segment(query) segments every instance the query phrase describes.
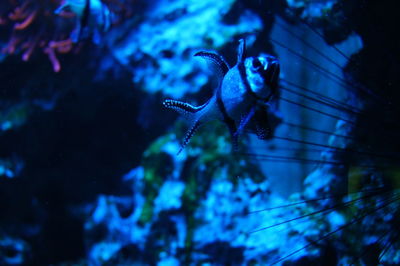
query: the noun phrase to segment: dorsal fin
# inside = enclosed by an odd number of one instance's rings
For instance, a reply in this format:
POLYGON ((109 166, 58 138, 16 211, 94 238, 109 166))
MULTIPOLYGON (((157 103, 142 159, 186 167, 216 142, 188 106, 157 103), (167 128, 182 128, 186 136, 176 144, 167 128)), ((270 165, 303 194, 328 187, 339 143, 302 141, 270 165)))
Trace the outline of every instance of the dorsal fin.
POLYGON ((194 55, 194 56, 198 56, 209 60, 210 61, 216 66, 218 71, 221 73, 222 77, 229 71, 230 67, 229 65, 222 56, 215 52, 204 51, 200 51, 195 54, 194 55))
POLYGON ((238 53, 238 58, 237 62, 238 64, 244 62, 245 56, 246 56, 245 54, 246 44, 245 39, 241 39, 239 40, 238 53))

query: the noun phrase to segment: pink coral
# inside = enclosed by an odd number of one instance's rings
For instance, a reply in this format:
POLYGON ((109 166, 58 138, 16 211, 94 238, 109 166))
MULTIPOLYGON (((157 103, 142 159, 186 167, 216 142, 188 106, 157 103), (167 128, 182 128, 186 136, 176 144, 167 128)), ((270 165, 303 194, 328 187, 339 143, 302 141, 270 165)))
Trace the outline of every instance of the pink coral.
POLYGON ((4 54, 22 53, 22 61, 28 61, 35 50, 40 50, 48 56, 55 72, 61 71, 61 66, 57 57, 57 53, 67 53, 74 49, 69 37, 69 33, 74 24, 68 20, 64 20, 54 14, 54 10, 60 4, 61 0, 45 0, 39 1, 31 0, 21 1, 9 0, 8 5, 9 10, 13 10, 8 15, 0 17, 0 25, 11 28, 11 34, 7 45, 0 50, 4 54), (63 32, 57 29, 65 29, 63 32))
MULTIPOLYGON (((0 27, 4 27, 10 30, 10 35, 8 39, 8 43, 2 48, 0 48, 0 53, 7 54, 21 54, 22 61, 28 61, 36 51, 40 51, 48 56, 55 72, 61 71, 61 65, 58 59, 59 54, 64 54, 72 52, 77 53, 81 46, 81 41, 73 42, 70 36, 76 25, 77 18, 75 14, 69 11, 63 11, 58 14, 54 12, 57 8, 64 4, 64 0, 1 0, 4 1, 0 6, 0 27)), ((103 4, 110 7, 116 19, 113 24, 121 22, 121 19, 129 17, 133 14, 131 6, 131 4, 137 0, 105 0, 103 4)))

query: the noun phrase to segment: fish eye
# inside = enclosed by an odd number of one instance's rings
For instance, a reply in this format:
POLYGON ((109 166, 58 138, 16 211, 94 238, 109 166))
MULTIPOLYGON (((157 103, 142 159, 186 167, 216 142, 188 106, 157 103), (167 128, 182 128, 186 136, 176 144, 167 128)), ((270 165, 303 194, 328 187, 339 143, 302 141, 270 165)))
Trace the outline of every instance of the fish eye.
POLYGON ((255 69, 259 69, 262 65, 262 64, 258 58, 254 58, 256 59, 253 59, 252 63, 252 67, 255 69))

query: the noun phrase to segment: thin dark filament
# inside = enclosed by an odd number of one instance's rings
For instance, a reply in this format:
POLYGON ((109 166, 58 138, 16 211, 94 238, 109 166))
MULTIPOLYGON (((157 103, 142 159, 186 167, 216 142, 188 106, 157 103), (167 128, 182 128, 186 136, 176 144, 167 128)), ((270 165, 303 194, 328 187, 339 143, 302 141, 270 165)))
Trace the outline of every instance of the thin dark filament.
MULTIPOLYGON (((400 231, 398 231, 395 236, 391 240, 390 237, 388 241, 385 245, 379 257, 378 258, 378 263, 380 263, 380 261, 381 261, 383 257, 389 249, 393 244, 394 243, 397 241, 400 236, 400 231)), ((398 229, 397 227, 396 229, 398 229)))
POLYGON ((293 142, 309 145, 317 146, 335 150, 338 151, 350 152, 360 154, 369 155, 374 157, 378 157, 397 160, 399 159, 398 156, 389 155, 385 154, 380 154, 371 152, 354 150, 354 149, 345 148, 341 148, 333 146, 326 145, 318 143, 315 143, 307 141, 277 136, 273 136, 274 138, 288 141, 293 142))
POLYGON ((257 229, 253 231, 249 232, 250 234, 258 232, 267 230, 275 227, 295 221, 302 219, 322 213, 329 212, 330 212, 336 209, 346 207, 351 205, 361 200, 373 197, 378 195, 385 194, 383 193, 373 193, 375 194, 366 195, 359 198, 342 203, 335 204, 335 205, 306 214, 295 217, 275 224, 257 229))
MULTIPOLYGON (((380 244, 383 240, 385 237, 386 236, 391 234, 396 228, 392 228, 388 230, 383 233, 378 239, 375 243, 378 244, 380 244)), ((350 266, 354 265, 356 261, 357 261, 363 257, 367 252, 365 249, 359 256, 355 257, 349 265, 350 266)))
MULTIPOLYGON (((305 25, 313 32, 318 36, 321 37, 319 38, 325 42, 325 40, 321 33, 312 27, 309 23, 304 20, 301 19, 301 22, 305 25)), ((337 47, 335 44, 330 45, 332 48, 345 58, 350 62, 351 62, 355 61, 353 59, 349 57, 338 48, 337 47)))
MULTIPOLYGON (((240 153, 243 155, 252 157, 262 161, 265 161, 273 163, 281 163, 285 164, 289 163, 306 164, 332 165, 342 166, 345 165, 350 165, 350 163, 349 162, 341 161, 333 161, 313 159, 301 158, 281 156, 268 155, 248 153, 240 153), (277 158, 277 157, 281 157, 282 158, 277 158)), ((362 167, 362 168, 379 170, 387 168, 390 165, 373 165, 357 163, 351 163, 352 166, 362 167)))
POLYGON ((300 58, 306 62, 322 74, 337 84, 345 88, 351 88, 359 91, 362 92, 367 95, 372 96, 375 98, 379 99, 377 96, 370 91, 363 87, 357 86, 356 86, 345 80, 339 76, 320 66, 316 63, 297 52, 293 50, 284 44, 271 38, 270 39, 271 41, 281 47, 287 50, 294 55, 300 58))
MULTIPOLYGON (((368 190, 364 190, 352 193, 347 192, 345 193, 341 193, 333 195, 326 196, 318 198, 311 199, 287 204, 263 209, 249 212, 246 214, 251 214, 274 210, 277 209, 286 208, 295 206, 309 203, 314 202, 330 199, 339 199, 352 194, 370 192, 384 191, 384 187, 379 187, 374 189, 368 190)), ((371 194, 371 196, 374 196, 378 194, 376 194, 371 194)))
MULTIPOLYGON (((290 30, 285 26, 276 20, 275 19, 275 23, 282 29, 287 32, 295 38, 304 44, 313 51, 320 56, 333 64, 338 68, 341 70, 342 70, 342 65, 341 67, 338 63, 328 56, 324 54, 319 50, 311 44, 290 30)), ((345 59, 349 60, 351 59, 343 54, 345 53, 337 52, 341 55, 344 56, 345 59)))
POLYGON ((273 155, 262 154, 250 153, 244 153, 241 155, 249 156, 260 159, 262 159, 273 162, 281 162, 285 163, 292 162, 306 163, 319 164, 327 164, 338 165, 342 165, 346 164, 345 162, 337 161, 331 161, 315 159, 302 158, 285 156, 273 155))
MULTIPOLYGON (((318 110, 318 109, 314 108, 302 103, 297 103, 296 101, 289 99, 285 98, 281 97, 276 97, 283 100, 284 101, 289 103, 309 110, 328 117, 335 119, 342 120, 349 123, 353 125, 356 125, 357 123, 348 119, 343 118, 337 115, 318 110)), ((296 86, 295 84, 288 81, 284 81, 284 82, 289 84, 289 85, 306 91, 314 94, 318 96, 319 97, 323 97, 322 95, 312 91, 300 86, 296 86)), ((368 118, 365 114, 360 111, 351 111, 358 115, 362 116, 366 119, 369 119, 368 118)), ((353 108, 356 109, 355 107, 345 107, 337 106, 336 108, 339 110, 345 111, 345 109, 353 108)), ((391 136, 397 133, 393 132, 386 132, 383 134, 391 136)), ((325 99, 331 101, 334 99, 325 99)), ((333 104, 336 105, 336 103, 333 104)), ((339 103, 342 104, 344 103, 339 103)))
POLYGON ((358 88, 343 79, 337 75, 322 67, 313 61, 307 58, 303 55, 301 53, 297 52, 290 48, 286 45, 274 39, 270 38, 271 41, 281 47, 289 51, 289 52, 303 60, 312 66, 318 71, 322 74, 323 74, 328 78, 332 80, 332 81, 345 88, 349 88, 346 86, 357 89, 358 88))
POLYGON ((358 114, 362 114, 362 110, 361 110, 354 106, 337 100, 317 92, 311 90, 297 84, 288 80, 281 78, 280 80, 286 84, 304 91, 314 95, 323 100, 327 102, 330 102, 345 109, 356 110, 355 112, 358 114))
POLYGON ((266 161, 274 162, 279 163, 307 163, 312 164, 333 165, 337 165, 339 166, 344 165, 348 165, 350 164, 354 166, 363 167, 373 169, 381 169, 389 166, 389 164, 379 165, 373 165, 358 163, 351 163, 347 161, 336 161, 319 159, 307 158, 303 158, 286 156, 272 155, 267 154, 247 153, 240 153, 243 155, 255 158, 266 161))
MULTIPOLYGON (((311 107, 303 103, 297 103, 297 102, 287 98, 285 98, 281 96, 282 97, 277 97, 280 99, 291 104, 304 108, 317 113, 323 115, 327 116, 331 118, 342 120, 348 123, 355 125, 356 123, 357 122, 347 119, 346 119, 337 115, 322 111, 316 108, 311 107)), ((307 95, 302 94, 290 89, 284 87, 280 87, 283 89, 289 92, 306 98, 310 100, 341 111, 343 111, 357 115, 366 115, 362 113, 361 112, 349 110, 348 108, 337 106, 327 103, 325 103, 307 95)), ((391 133, 387 133, 385 134, 389 134, 391 133)))
POLYGON ((314 241, 310 241, 310 243, 306 245, 301 248, 296 250, 272 263, 271 265, 274 265, 285 260, 290 257, 299 252, 311 246, 311 245, 315 245, 321 241, 342 230, 350 226, 351 225, 356 223, 360 221, 366 217, 378 211, 379 210, 384 208, 394 202, 400 199, 397 196, 396 198, 388 202, 382 206, 375 208, 371 211, 361 216, 354 218, 348 223, 342 226, 341 226, 334 230, 324 235, 318 239, 314 241))
MULTIPOLYGON (((396 160, 400 159, 399 156, 399 152, 392 152, 384 154, 382 153, 377 153, 365 151, 356 150, 348 148, 343 148, 322 144, 308 141, 290 138, 286 137, 282 137, 274 135, 273 138, 302 144, 316 146, 328 149, 333 149, 338 152, 354 153, 366 155, 374 157, 396 160)), ((310 162, 319 162, 331 164, 343 164, 342 162, 334 161, 329 162, 323 161, 313 160, 310 162)), ((285 122, 286 124, 294 126, 298 126, 300 129, 304 126, 302 126, 285 122)), ((318 132, 318 129, 308 128, 304 127, 305 129, 318 132)), ((253 156, 266 156, 268 155, 262 154, 253 154, 253 156)), ((329 134, 340 137, 344 137, 346 136, 333 134, 329 134)), ((245 132, 254 134, 254 132, 248 130, 245 132)), ((352 137, 348 137, 346 138, 353 139, 352 137)), ((292 159, 297 159, 296 157, 292 159)), ((328 132, 325 133, 328 134, 328 132)), ((312 149, 309 150, 312 151, 312 149)), ((324 132, 319 132, 322 133, 324 132)))
POLYGON ((331 132, 318 129, 305 126, 289 122, 282 122, 282 123, 292 127, 296 127, 301 129, 310 131, 331 136, 339 137, 347 139, 354 139, 354 137, 350 136, 342 135, 334 133, 331 132))
POLYGON ((293 142, 298 143, 315 146, 331 149, 338 150, 345 150, 346 152, 346 149, 340 148, 318 143, 306 141, 304 140, 295 139, 291 138, 278 136, 274 135, 273 137, 276 139, 278 139, 293 142))
POLYGON ((280 86, 280 88, 293 94, 297 95, 314 102, 337 110, 342 111, 353 114, 358 115, 359 113, 353 110, 339 106, 336 105, 325 101, 314 98, 308 95, 302 94, 304 93, 297 92, 293 90, 283 86, 280 86))
MULTIPOLYGON (((357 123, 355 122, 341 117, 337 115, 318 110, 318 109, 305 105, 307 104, 298 103, 290 99, 285 98, 281 97, 277 97, 282 100, 289 103, 309 110, 335 119, 339 119, 354 125, 357 123)), ((365 115, 364 113, 357 111, 351 111, 346 108, 343 108, 339 106, 335 106, 337 107, 331 107, 333 108, 344 111, 348 110, 348 112, 352 112, 355 114, 360 115, 367 119, 368 119, 365 115)), ((385 132, 385 134, 386 134, 392 135, 396 133, 389 134, 392 132, 385 132)), ((292 93, 300 95, 299 94, 301 93, 294 92, 296 91, 291 91, 292 93)), ((283 88, 288 91, 290 91, 286 88, 282 87, 283 88)), ((318 101, 314 98, 315 99, 309 99, 318 101)), ((330 135, 334 135, 336 134, 332 134, 330 135)), ((303 95, 306 96, 308 95, 303 95)), ((325 103, 320 103, 323 104, 325 103)))
POLYGON ((342 120, 346 122, 354 125, 355 123, 355 122, 341 117, 336 115, 331 114, 317 109, 306 105, 304 104, 298 103, 292 100, 280 96, 279 99, 292 104, 309 110, 320 114, 323 115, 333 118, 333 119, 342 120))
MULTIPOLYGON (((296 153, 305 152, 309 153, 310 152, 321 153, 325 151, 324 149, 320 149, 304 148, 295 148, 283 146, 279 146, 275 147, 275 145, 272 149, 271 147, 271 151, 275 152, 276 151, 292 151, 296 153)), ((252 146, 253 150, 255 149, 259 149, 262 147, 258 146, 252 146)))
MULTIPOLYGON (((312 111, 321 115, 323 115, 329 117, 333 119, 341 120, 348 123, 353 125, 354 126, 358 125, 357 124, 356 122, 348 119, 346 119, 337 115, 325 112, 315 108, 308 106, 305 104, 301 103, 297 103, 297 102, 287 98, 281 96, 278 98, 293 105, 295 105, 308 110, 312 111)), ((391 136, 396 133, 393 132, 386 132, 383 134, 391 136)), ((329 135, 336 135, 333 133, 329 135)), ((365 128, 365 126, 362 126, 362 128, 365 128)), ((352 137, 347 137, 350 138, 352 137)))
POLYGON ((240 153, 243 155, 253 157, 259 159, 265 160, 271 162, 280 163, 278 162, 285 163, 302 163, 321 164, 343 165, 347 163, 337 161, 330 161, 314 159, 301 158, 284 156, 272 155, 261 154, 249 153, 240 153))

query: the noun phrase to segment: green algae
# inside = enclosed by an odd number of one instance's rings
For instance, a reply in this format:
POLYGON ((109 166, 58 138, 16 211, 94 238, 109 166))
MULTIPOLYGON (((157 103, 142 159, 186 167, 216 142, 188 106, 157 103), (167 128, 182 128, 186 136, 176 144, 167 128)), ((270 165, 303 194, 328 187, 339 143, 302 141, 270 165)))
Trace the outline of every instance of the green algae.
POLYGON ((179 155, 177 155, 181 141, 186 133, 187 126, 182 120, 178 120, 167 134, 155 140, 144 153, 142 160, 142 166, 144 170, 144 184, 143 195, 145 199, 139 220, 142 225, 155 221, 156 215, 159 219, 160 213, 156 214, 155 201, 164 182, 171 179, 183 181, 185 185, 181 198, 181 207, 177 211, 183 214, 187 226, 184 242, 184 261, 189 263, 195 249, 194 242, 194 235, 196 228, 202 224, 195 214, 210 189, 212 180, 217 179, 229 180, 235 188, 241 178, 249 178, 255 183, 260 183, 266 179, 259 167, 260 166, 243 152, 249 143, 245 135, 241 137, 238 151, 232 150, 231 139, 229 132, 225 125, 219 121, 211 122, 198 130, 189 143, 179 155))

